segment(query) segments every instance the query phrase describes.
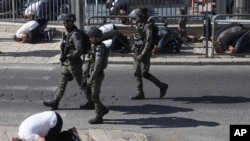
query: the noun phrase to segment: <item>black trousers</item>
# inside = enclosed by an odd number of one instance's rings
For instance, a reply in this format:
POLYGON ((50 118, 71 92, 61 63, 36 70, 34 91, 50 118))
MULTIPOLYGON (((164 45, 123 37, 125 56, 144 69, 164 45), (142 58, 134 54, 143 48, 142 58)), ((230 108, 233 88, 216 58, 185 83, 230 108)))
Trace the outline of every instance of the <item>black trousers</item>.
POLYGON ((56 112, 54 113, 56 113, 57 121, 56 125, 52 128, 50 129, 47 136, 45 137, 46 141, 59 141, 60 137, 60 135, 63 123, 61 116, 56 112))

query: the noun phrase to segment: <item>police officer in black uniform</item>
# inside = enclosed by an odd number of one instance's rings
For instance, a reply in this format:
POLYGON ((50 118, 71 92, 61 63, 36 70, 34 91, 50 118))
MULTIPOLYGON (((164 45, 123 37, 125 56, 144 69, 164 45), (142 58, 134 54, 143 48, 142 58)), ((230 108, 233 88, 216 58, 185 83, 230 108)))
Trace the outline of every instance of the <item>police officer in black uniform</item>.
POLYGON ((61 59, 60 57, 62 71, 61 74, 61 79, 57 90, 53 100, 47 100, 43 102, 44 105, 50 107, 54 110, 58 109, 58 106, 61 99, 64 94, 66 87, 68 82, 74 79, 75 79, 80 88, 82 87, 83 79, 83 71, 82 66, 84 62, 84 61, 81 57, 83 51, 82 46, 81 34, 79 33, 77 28, 74 24, 74 23, 76 19, 74 14, 68 13, 70 14, 63 15, 62 18, 63 24, 66 29, 68 33, 66 36, 65 43, 62 43, 61 46, 62 53, 61 54, 61 59))
POLYGON ((149 72, 150 67, 151 49, 153 45, 152 40, 152 27, 151 23, 147 22, 147 21, 149 17, 149 10, 146 8, 140 8, 136 18, 137 25, 136 26, 136 33, 134 37, 134 46, 131 50, 135 53, 134 62, 134 70, 135 70, 134 74, 136 78, 137 84, 137 95, 136 95, 130 98, 133 100, 142 99, 146 99, 143 90, 143 84, 142 77, 149 80, 155 84, 156 86, 160 88, 160 96, 158 97, 162 98, 164 97, 168 88, 168 84, 166 84, 160 81, 154 76, 150 73, 149 72))
POLYGON ((89 54, 89 59, 87 63, 86 61, 86 65, 84 73, 87 78, 87 86, 85 92, 86 95, 91 97, 91 101, 95 102, 94 103, 95 108, 96 112, 96 116, 92 119, 88 120, 90 124, 98 124, 103 123, 103 116, 107 114, 110 110, 102 104, 99 97, 101 86, 105 76, 104 74, 104 70, 107 66, 108 62, 108 50, 105 45, 101 42, 102 32, 99 28, 95 27, 94 27, 92 28, 91 28, 88 34, 90 38, 90 41, 92 45, 91 50, 89 54))

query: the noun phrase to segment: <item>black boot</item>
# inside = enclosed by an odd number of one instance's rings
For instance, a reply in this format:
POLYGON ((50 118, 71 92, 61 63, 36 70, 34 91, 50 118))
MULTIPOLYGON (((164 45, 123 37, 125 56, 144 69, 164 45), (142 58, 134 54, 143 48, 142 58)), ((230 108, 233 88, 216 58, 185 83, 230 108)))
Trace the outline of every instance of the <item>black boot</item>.
POLYGON ((148 75, 144 77, 154 83, 156 86, 160 88, 160 96, 158 97, 163 98, 166 94, 166 92, 168 88, 168 84, 163 83, 158 79, 154 76, 152 74, 148 73, 148 75))
POLYGON ((160 88, 160 98, 163 98, 166 94, 166 92, 168 88, 168 84, 162 83, 162 86, 160 88))
POLYGON ((109 111, 109 109, 107 107, 103 106, 102 108, 103 109, 98 111, 97 109, 97 114, 95 118, 94 116, 94 118, 89 120, 88 122, 91 124, 102 124, 103 122, 103 116, 107 114, 109 111))
POLYGON ((101 116, 103 117, 105 115, 109 113, 109 109, 108 108, 104 106, 102 110, 101 116))
POLYGON ((136 96, 132 96, 131 99, 134 100, 145 99, 145 96, 143 90, 140 90, 138 91, 136 96))
POLYGON ((95 109, 95 106, 93 101, 88 101, 87 103, 83 104, 83 102, 80 106, 80 109, 93 110, 95 109))
POLYGON ((57 110, 58 108, 58 107, 60 100, 61 99, 57 98, 53 100, 47 100, 43 102, 44 105, 48 107, 51 107, 51 110, 57 110))

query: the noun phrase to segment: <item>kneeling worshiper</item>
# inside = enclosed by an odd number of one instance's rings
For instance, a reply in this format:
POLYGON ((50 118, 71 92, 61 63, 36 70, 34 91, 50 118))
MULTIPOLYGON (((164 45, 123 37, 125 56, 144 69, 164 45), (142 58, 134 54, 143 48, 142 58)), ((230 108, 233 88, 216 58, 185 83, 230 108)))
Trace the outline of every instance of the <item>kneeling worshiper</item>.
POLYGON ((18 136, 19 137, 13 138, 12 137, 12 141, 60 141, 60 135, 63 123, 61 116, 56 112, 52 111, 46 111, 32 115, 28 117, 23 121, 19 127, 18 136))
POLYGON ((25 42, 34 43, 38 40, 41 39, 41 40, 45 39, 49 41, 51 41, 54 36, 55 32, 55 31, 54 27, 53 29, 45 30, 46 26, 47 28, 48 20, 43 18, 38 18, 40 19, 32 20, 31 20, 22 25, 16 32, 16 34, 14 36, 14 40, 18 42, 27 43, 25 42))

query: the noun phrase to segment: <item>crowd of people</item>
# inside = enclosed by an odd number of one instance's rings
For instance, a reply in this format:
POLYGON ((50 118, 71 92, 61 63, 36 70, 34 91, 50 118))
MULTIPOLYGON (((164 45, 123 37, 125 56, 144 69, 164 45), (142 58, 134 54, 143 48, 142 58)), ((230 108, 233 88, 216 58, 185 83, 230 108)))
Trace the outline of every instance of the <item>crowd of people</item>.
MULTIPOLYGON (((109 50, 103 42, 103 34, 112 31, 107 28, 115 28, 114 25, 108 25, 100 27, 93 27, 89 30, 88 34, 90 42, 92 45, 88 55, 89 60, 86 64, 81 56, 83 51, 84 43, 79 32, 79 30, 74 23, 76 19, 74 14, 69 13, 62 18, 63 25, 67 31, 66 40, 66 44, 62 43, 62 49, 61 62, 62 70, 61 79, 57 91, 52 100, 46 100, 42 103, 46 106, 51 107, 51 111, 46 111, 35 114, 28 117, 20 124, 17 136, 12 138, 12 141, 59 141, 62 137, 62 131, 63 121, 61 116, 57 112, 53 111, 58 109, 60 101, 64 94, 68 82, 75 79, 81 90, 83 90, 87 99, 87 103, 80 105, 81 109, 95 110, 96 116, 88 121, 91 124, 99 124, 103 123, 103 117, 109 113, 109 109, 101 102, 100 97, 101 86, 105 76, 104 70, 105 70, 108 64, 108 60, 109 50), (81 66, 85 63, 85 64, 85 69, 81 66)), ((142 8, 139 15, 137 17, 137 33, 147 37, 142 39, 141 44, 134 45, 130 50, 135 53, 134 60, 134 73, 137 84, 137 94, 131 97, 132 100, 145 99, 145 95, 143 89, 143 83, 142 78, 149 80, 155 84, 160 89, 159 98, 163 98, 166 94, 169 85, 159 80, 149 72, 150 64, 152 41, 151 28, 151 24, 147 23, 148 11, 146 8, 142 8)), ((118 33, 110 33, 115 35, 118 33)))
MULTIPOLYGON (((98 124, 103 123, 103 118, 109 111, 108 107, 104 106, 100 99, 101 86, 105 77, 104 73, 108 63, 108 57, 110 50, 118 45, 116 44, 123 44, 119 46, 127 46, 127 49, 134 53, 134 73, 137 84, 137 94, 131 97, 132 100, 145 99, 145 95, 143 89, 143 84, 142 77, 154 83, 159 89, 159 98, 163 98, 166 94, 168 88, 168 84, 162 82, 150 73, 149 73, 152 43, 151 24, 147 22, 149 16, 149 12, 147 8, 141 8, 137 17, 136 32, 145 37, 141 39, 142 41, 140 45, 133 45, 130 49, 128 41, 120 40, 121 38, 128 39, 116 30, 115 31, 115 26, 111 24, 104 25, 100 27, 92 27, 88 32, 89 40, 92 45, 87 55, 89 59, 86 63, 82 56, 83 52, 84 43, 82 39, 82 34, 79 33, 79 29, 75 26, 74 22, 76 21, 75 15, 70 13, 63 16, 62 22, 67 32, 65 43, 62 43, 61 47, 62 51, 61 60, 62 72, 58 87, 53 99, 46 100, 42 103, 46 106, 51 107, 51 110, 57 110, 61 99, 64 95, 67 84, 74 79, 75 79, 79 87, 85 94, 87 102, 80 105, 81 109, 95 110, 96 116, 88 121, 91 124, 98 124), (103 41, 112 40, 112 44, 108 44, 103 41), (114 35, 118 38, 113 43, 114 35), (110 35, 105 36, 105 32, 110 35), (82 67, 84 63, 86 67, 82 67)), ((25 138, 26 130, 30 130, 28 126, 23 126, 41 116, 42 118, 42 114, 39 114, 27 119, 21 124, 19 134, 18 132, 19 139, 25 138)), ((31 140, 35 138, 46 137, 50 136, 48 130, 52 130, 52 128, 57 128, 56 132, 62 125, 61 121, 57 127, 56 121, 54 124, 46 127, 46 132, 37 136, 28 136, 31 138, 26 140, 31 140)), ((55 120, 61 118, 57 113, 49 112, 45 112, 44 115, 51 117, 55 120)), ((36 21, 32 21, 38 26, 40 24, 36 21)), ((37 126, 35 121, 33 126, 37 126)), ((41 126, 42 122, 38 124, 41 126)))

